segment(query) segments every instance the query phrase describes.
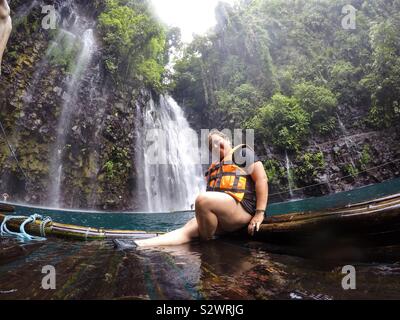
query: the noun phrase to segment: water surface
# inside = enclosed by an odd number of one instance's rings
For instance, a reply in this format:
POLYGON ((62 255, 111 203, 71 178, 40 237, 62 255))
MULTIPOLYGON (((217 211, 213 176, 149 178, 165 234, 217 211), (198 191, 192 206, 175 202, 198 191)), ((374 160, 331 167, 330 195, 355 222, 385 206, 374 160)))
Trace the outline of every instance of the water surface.
MULTIPOLYGON (((307 256, 301 255, 299 250, 275 247, 268 244, 249 240, 220 239, 206 243, 196 243, 170 248, 159 248, 122 251, 115 249, 111 241, 78 242, 52 239, 42 242, 21 243, 9 238, 0 238, 0 299, 289 299, 398 299, 400 295, 400 245, 383 248, 335 248, 336 252, 325 252, 307 256), (54 265, 57 273, 57 289, 45 291, 41 288, 42 268, 47 265, 54 265), (355 266, 357 273, 357 290, 342 290, 342 267, 349 264, 355 266)), ((17 206, 17 213, 24 215, 36 213, 51 217, 58 222, 95 227, 157 231, 168 231, 180 227, 193 217, 193 212, 157 213, 100 213, 58 210, 17 206)), ((280 214, 301 210, 321 210, 325 207, 340 206, 400 192, 400 178, 385 183, 327 197, 270 205, 269 214, 280 214)))
POLYGON ((357 272, 357 290, 344 291, 341 286, 343 263, 324 263, 292 256, 272 254, 263 249, 261 245, 256 243, 219 240, 207 243, 197 243, 171 248, 159 248, 134 251, 117 251, 111 242, 72 242, 51 239, 43 243, 33 243, 22 245, 12 240, 2 239, 0 243, 3 251, 7 247, 8 255, 0 255, 0 299, 173 299, 357 299, 398 299, 400 290, 400 263, 381 263, 355 264, 357 272), (42 290, 41 285, 43 275, 41 271, 44 265, 52 265, 56 268, 57 276, 56 290, 42 290))

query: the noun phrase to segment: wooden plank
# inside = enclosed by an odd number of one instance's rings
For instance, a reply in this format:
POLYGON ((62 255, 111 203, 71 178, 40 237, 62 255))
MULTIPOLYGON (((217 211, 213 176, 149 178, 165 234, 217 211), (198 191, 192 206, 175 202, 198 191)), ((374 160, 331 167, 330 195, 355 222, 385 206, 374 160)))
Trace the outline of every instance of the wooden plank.
POLYGON ((6 204, 2 203, 0 203, 0 212, 6 212, 8 213, 15 212, 15 207, 14 207, 11 205, 6 204))

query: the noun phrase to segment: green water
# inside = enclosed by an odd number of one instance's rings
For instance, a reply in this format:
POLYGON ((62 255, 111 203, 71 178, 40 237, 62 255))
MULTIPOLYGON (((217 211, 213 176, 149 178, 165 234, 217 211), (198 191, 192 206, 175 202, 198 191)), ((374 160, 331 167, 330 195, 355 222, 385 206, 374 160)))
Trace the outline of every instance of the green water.
MULTIPOLYGON (((0 237, 0 300, 7 299, 192 299, 313 299, 321 300, 336 299, 399 299, 400 285, 400 246, 389 247, 389 251, 379 256, 375 248, 368 249, 353 248, 357 251, 339 260, 325 260, 320 257, 301 257, 294 253, 290 255, 286 252, 277 254, 268 244, 249 240, 220 239, 204 243, 197 242, 181 246, 123 251, 115 249, 111 241, 96 241, 88 242, 51 239, 46 241, 21 243, 15 239, 0 237), (357 290, 342 290, 341 283, 343 277, 342 266, 352 264, 357 270, 357 290), (45 290, 41 289, 42 268, 47 265, 55 266, 57 274, 57 290, 45 290), (352 257, 365 257, 358 261, 352 257)), ((169 213, 111 213, 64 211, 17 206, 17 213, 24 215, 35 213, 47 215, 60 222, 97 227, 166 231, 174 229, 182 225, 193 216, 193 212, 169 213)), ((400 192, 400 178, 384 183, 330 196, 279 204, 272 204, 269 208, 269 214, 281 214, 299 210, 318 210, 350 204, 400 192)), ((324 254, 332 255, 329 251, 324 254)))
MULTIPOLYGON (((40 214, 44 216, 49 216, 55 221, 62 223, 112 229, 131 230, 133 229, 147 231, 169 231, 180 227, 194 216, 193 212, 152 213, 122 213, 90 212, 37 208, 26 206, 16 205, 16 214, 28 216, 34 213, 40 214)), ((332 195, 283 203, 275 203, 268 206, 268 215, 279 215, 292 212, 305 211, 317 211, 332 208, 341 207, 352 204, 382 197, 396 193, 400 193, 400 177, 386 182, 332 195)))
POLYGON ((268 209, 268 214, 273 215, 288 214, 286 213, 297 212, 318 211, 326 209, 342 207, 353 204, 388 196, 393 194, 400 193, 400 178, 396 178, 388 181, 356 189, 346 192, 342 192, 321 197, 309 198, 303 200, 281 203, 271 204, 268 209))

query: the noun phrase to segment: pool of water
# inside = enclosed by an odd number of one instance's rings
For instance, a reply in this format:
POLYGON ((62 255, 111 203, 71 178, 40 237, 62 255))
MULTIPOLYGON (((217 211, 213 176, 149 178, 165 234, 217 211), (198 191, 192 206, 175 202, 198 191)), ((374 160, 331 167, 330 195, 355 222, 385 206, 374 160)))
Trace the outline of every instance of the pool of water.
MULTIPOLYGON (((194 216, 193 212, 146 213, 132 212, 96 212, 73 210, 65 210, 33 207, 24 205, 14 204, 16 207, 16 214, 20 215, 29 216, 34 213, 44 216, 49 216, 55 221, 62 223, 102 228, 128 230, 159 231, 163 232, 173 230, 183 225, 194 216)), ((396 193, 400 193, 400 178, 365 187, 346 192, 337 193, 332 195, 289 202, 281 203, 273 203, 268 206, 267 215, 272 216, 290 213, 292 212, 317 211, 332 208, 342 207, 347 205, 382 197, 396 193)))
POLYGON ((340 299, 398 299, 400 290, 400 263, 353 263, 357 272, 357 290, 344 291, 341 286, 343 275, 341 271, 345 263, 324 262, 291 256, 268 253, 259 243, 218 240, 207 243, 196 243, 170 248, 160 248, 132 251, 117 251, 111 242, 70 242, 55 240, 39 243, 20 244, 10 239, 2 239, 0 243, 1 248, 8 251, 8 255, 0 254, 0 300, 7 299, 173 299, 313 299, 321 300, 340 299), (48 265, 54 266, 56 271, 56 290, 44 290, 41 286, 43 275, 42 268, 48 265))
POLYGON ((349 205, 383 197, 397 193, 400 193, 400 178, 389 180, 384 182, 359 188, 345 192, 341 192, 320 197, 309 198, 301 200, 282 203, 275 203, 270 205, 268 209, 268 214, 273 215, 287 214, 292 212, 319 211, 326 209, 342 207, 349 205))
MULTIPOLYGON (((0 238, 0 299, 192 299, 315 299, 319 300, 340 299, 400 299, 400 246, 393 246, 384 250, 370 249, 351 249, 348 255, 343 255, 344 248, 335 248, 338 252, 326 252, 327 260, 324 256, 299 257, 294 249, 289 253, 285 249, 273 248, 265 243, 251 241, 220 239, 205 243, 196 243, 170 248, 159 248, 125 251, 117 250, 110 241, 81 242, 52 239, 42 242, 21 243, 12 238, 0 238), (346 265, 353 265, 356 269, 357 289, 345 291, 342 287, 342 268, 346 265), (48 265, 54 266, 56 271, 56 290, 41 289, 42 268, 48 265)), ((59 210, 18 206, 17 213, 24 215, 38 214, 49 215, 57 222, 116 229, 134 229, 152 231, 168 231, 180 227, 193 216, 193 212, 157 213, 100 213, 59 210)), ((269 214, 280 214, 296 211, 312 211, 341 206, 400 192, 400 178, 385 183, 327 197, 303 200, 284 204, 272 204, 269 209, 269 214)))

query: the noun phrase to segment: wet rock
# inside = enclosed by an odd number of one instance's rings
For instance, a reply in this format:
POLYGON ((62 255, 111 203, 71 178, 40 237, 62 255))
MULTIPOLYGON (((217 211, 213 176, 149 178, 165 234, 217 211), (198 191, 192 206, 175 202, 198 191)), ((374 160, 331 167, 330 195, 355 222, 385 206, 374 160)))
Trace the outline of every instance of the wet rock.
POLYGON ((331 166, 332 171, 336 172, 336 173, 340 172, 340 168, 338 166, 334 165, 331 166))
POLYGON ((43 135, 48 133, 49 132, 49 128, 47 126, 43 126, 39 129, 39 133, 43 135))
POLYGON ((337 154, 340 152, 340 147, 336 146, 333 148, 333 152, 337 154))
POLYGON ((328 183, 329 179, 328 180, 328 175, 326 174, 322 174, 324 175, 319 175, 317 178, 317 183, 328 183))
POLYGON ((59 96, 61 96, 63 92, 62 88, 58 87, 54 87, 53 92, 54 92, 59 96))

